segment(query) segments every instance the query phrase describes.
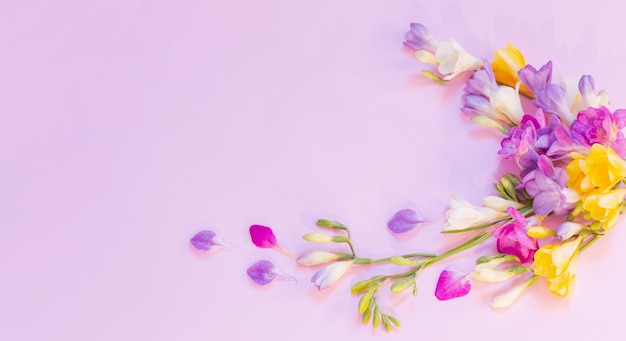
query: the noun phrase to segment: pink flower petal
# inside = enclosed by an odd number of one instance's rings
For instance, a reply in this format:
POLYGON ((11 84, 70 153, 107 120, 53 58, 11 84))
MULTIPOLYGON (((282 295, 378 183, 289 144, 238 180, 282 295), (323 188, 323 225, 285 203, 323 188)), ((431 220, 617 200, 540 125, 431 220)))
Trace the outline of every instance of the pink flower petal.
POLYGON ((464 273, 457 270, 449 269, 444 269, 440 275, 435 290, 435 296, 440 300, 447 300, 467 295, 471 289, 470 274, 472 273, 464 273))
POLYGON ((259 225, 252 225, 249 229, 252 241, 257 247, 264 248, 272 248, 278 246, 276 238, 271 228, 265 226, 259 225))

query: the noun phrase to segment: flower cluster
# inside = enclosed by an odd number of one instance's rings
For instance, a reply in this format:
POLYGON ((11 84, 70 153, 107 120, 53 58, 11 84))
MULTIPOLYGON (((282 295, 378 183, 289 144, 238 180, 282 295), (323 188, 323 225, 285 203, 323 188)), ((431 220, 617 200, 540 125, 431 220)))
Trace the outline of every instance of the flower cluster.
MULTIPOLYGON (((622 131, 626 126, 626 109, 610 111, 607 93, 597 90, 592 76, 587 75, 557 83, 552 81, 552 61, 538 67, 527 64, 523 54, 511 43, 495 51, 491 61, 472 56, 455 39, 440 43, 423 24, 412 23, 404 44, 419 62, 433 64, 435 68, 422 71, 425 76, 443 84, 462 74, 466 78, 461 111, 470 116, 473 122, 501 133, 499 156, 516 164, 519 171, 502 175, 494 185, 495 193, 484 198, 481 205, 474 205, 456 196, 452 198, 440 232, 447 234, 465 233, 469 235, 465 241, 440 254, 419 252, 374 259, 357 255, 347 226, 339 222, 323 219, 317 220, 317 226, 331 233, 313 232, 304 235, 305 240, 317 245, 327 243, 335 245, 333 250, 316 249, 296 257, 277 243, 272 231, 267 227, 255 225, 250 228, 253 244, 263 248, 274 248, 294 258, 299 266, 319 267, 310 281, 320 290, 330 287, 350 269, 365 268, 380 264, 391 264, 399 267, 396 272, 378 275, 353 283, 351 293, 361 296, 357 307, 365 322, 388 329, 401 325, 395 317, 383 312, 378 293, 387 284, 392 294, 410 289, 417 296, 417 279, 424 270, 452 256, 490 240, 495 242, 494 250, 478 258, 471 269, 446 269, 441 272, 433 293, 439 300, 447 300, 463 296, 470 293, 472 281, 497 282, 510 281, 510 290, 492 300, 492 308, 509 307, 526 289, 541 279, 552 293, 562 297, 569 296, 575 285, 578 257, 588 247, 617 224, 620 214, 626 210, 626 139, 622 131), (336 250, 336 244, 346 245, 342 253, 336 250)), ((389 220, 387 227, 391 233, 404 233, 420 226, 438 224, 424 220, 414 209, 402 209, 389 220)), ((280 273, 270 261, 259 261, 249 268, 248 273, 255 284, 264 285, 276 278, 294 279, 280 273)), ((202 231, 190 241, 196 249, 207 251, 219 246, 228 247, 214 232, 202 231)))

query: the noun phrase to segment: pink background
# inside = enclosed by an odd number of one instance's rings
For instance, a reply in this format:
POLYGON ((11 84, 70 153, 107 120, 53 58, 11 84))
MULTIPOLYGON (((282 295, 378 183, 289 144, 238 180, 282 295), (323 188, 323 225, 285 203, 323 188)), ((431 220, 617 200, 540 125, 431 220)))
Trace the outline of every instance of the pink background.
POLYGON ((455 38, 477 57, 492 59, 492 51, 511 41, 524 52, 529 63, 538 66, 552 58, 557 76, 594 75, 598 87, 609 91, 613 109, 626 107, 624 82, 626 53, 622 8, 618 1, 598 0, 580 7, 569 1, 326 1, 24 1, 0 3, 0 229, 0 340, 337 340, 344 339, 451 340, 616 338, 623 331, 626 225, 624 221, 582 256, 576 291, 570 299, 555 298, 540 281, 507 310, 493 311, 488 304, 503 287, 474 282, 474 291, 462 299, 440 302, 432 295, 438 273, 448 265, 468 270, 477 256, 490 252, 492 244, 428 269, 418 280, 420 294, 414 299, 409 292, 382 299, 383 307, 402 321, 403 327, 390 333, 361 326, 356 310, 358 298, 349 294, 351 284, 377 273, 376 269, 351 272, 331 290, 317 292, 309 281, 315 269, 301 268, 279 252, 254 248, 246 231, 251 224, 271 225, 283 245, 298 254, 313 249, 300 236, 314 230, 316 218, 334 218, 352 227, 357 253, 377 257, 412 251, 440 251, 457 238, 444 239, 435 227, 420 229, 398 239, 386 231, 385 222, 400 208, 415 208, 434 221, 442 218, 452 191, 477 204, 488 193, 499 171, 497 136, 471 124, 459 114, 464 76, 444 88, 420 77, 422 67, 401 44, 411 21, 424 22, 440 40, 455 38), (245 268, 260 259, 270 259, 299 282, 275 282, 261 289, 250 283, 245 268), (218 251, 202 257, 191 250, 188 239, 201 229, 213 229, 242 252, 218 251))

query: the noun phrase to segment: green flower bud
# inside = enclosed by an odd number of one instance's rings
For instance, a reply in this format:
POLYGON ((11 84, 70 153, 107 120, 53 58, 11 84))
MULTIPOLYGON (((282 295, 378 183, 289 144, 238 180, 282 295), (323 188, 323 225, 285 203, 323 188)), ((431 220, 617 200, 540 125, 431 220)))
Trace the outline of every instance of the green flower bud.
POLYGON ((322 233, 316 232, 311 232, 304 235, 303 234, 303 239, 310 242, 317 243, 332 242, 333 240, 333 236, 322 233))
POLYGON ((413 266, 417 264, 415 262, 400 256, 394 256, 390 258, 390 261, 394 264, 404 266, 413 266))
POLYGON ((363 291, 372 289, 377 286, 385 280, 386 280, 386 276, 380 275, 373 277, 369 279, 358 282, 352 286, 351 290, 352 294, 356 295, 362 293, 363 291))
POLYGON ((392 284, 391 288, 390 289, 392 293, 398 293, 414 285, 415 285, 415 277, 413 276, 409 276, 409 277, 398 280, 392 284))
POLYGON ((347 230, 346 226, 339 222, 325 219, 318 219, 316 223, 317 227, 338 229, 347 230))
POLYGON ((358 308, 358 310, 360 314, 364 314, 366 310, 367 310, 369 306, 374 292, 373 290, 369 290, 363 295, 359 301, 358 308))

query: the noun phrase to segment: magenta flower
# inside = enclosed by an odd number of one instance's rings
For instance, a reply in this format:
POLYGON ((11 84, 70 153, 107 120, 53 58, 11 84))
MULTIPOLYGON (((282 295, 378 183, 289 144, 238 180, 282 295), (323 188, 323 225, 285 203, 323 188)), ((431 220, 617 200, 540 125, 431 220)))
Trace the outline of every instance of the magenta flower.
POLYGON ((295 277, 286 275, 279 270, 272 261, 264 260, 260 260, 252 265, 247 269, 247 273, 251 280, 255 283, 259 285, 263 286, 268 284, 276 279, 281 279, 291 281, 297 281, 295 277))
POLYGON ((606 107, 603 106, 597 109, 595 108, 589 108, 578 113, 577 117, 572 124, 571 135, 572 139, 589 147, 596 143, 613 148, 618 155, 623 158, 626 157, 626 139, 621 131, 626 125, 626 110, 623 109, 617 110, 613 113, 606 107))
POLYGON ((447 300, 467 295, 471 289, 471 281, 470 281, 472 273, 464 273, 457 270, 450 269, 446 269, 441 272, 435 290, 435 296, 440 300, 447 300))
POLYGON ((566 192, 567 175, 564 169, 553 166, 552 161, 545 155, 541 155, 537 162, 537 168, 531 171, 522 179, 522 184, 518 187, 524 188, 529 195, 533 198, 533 209, 536 214, 543 215, 552 212, 558 215, 567 215, 573 208, 573 204, 568 202, 566 192))
POLYGON ((290 257, 295 259, 295 255, 285 248, 278 244, 276 237, 271 228, 266 226, 258 225, 252 225, 249 230, 252 242, 258 247, 263 248, 273 248, 284 253, 290 257))
POLYGON ((503 225, 494 230, 493 235, 497 240, 497 246, 498 252, 511 255, 517 256, 523 264, 524 263, 533 260, 534 253, 538 248, 538 244, 536 239, 528 236, 526 232, 526 228, 535 224, 534 220, 527 220, 520 212, 510 206, 507 211, 514 221, 503 225))
POLYGON ((235 251, 237 250, 223 241, 220 236, 213 231, 208 230, 204 230, 195 234, 190 240, 191 245, 198 250, 207 252, 220 247, 221 247, 235 251))
POLYGON ((411 230, 422 223, 426 222, 417 212, 411 209, 403 209, 394 214, 394 215, 389 221, 387 225, 388 229, 394 233, 403 233, 407 232, 411 230))

